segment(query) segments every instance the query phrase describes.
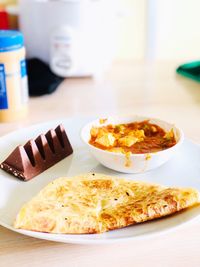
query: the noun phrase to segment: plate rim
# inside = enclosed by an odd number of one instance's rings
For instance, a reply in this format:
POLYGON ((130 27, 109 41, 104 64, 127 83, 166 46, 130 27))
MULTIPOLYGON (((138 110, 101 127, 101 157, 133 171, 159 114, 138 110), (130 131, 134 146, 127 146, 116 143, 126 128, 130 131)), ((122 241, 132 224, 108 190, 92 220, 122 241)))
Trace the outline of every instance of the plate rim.
MULTIPOLYGON (((82 234, 78 234, 75 236, 80 236, 80 239, 74 239, 69 237, 65 239, 60 240, 59 235, 68 237, 68 234, 52 234, 58 236, 58 238, 54 239, 51 238, 51 233, 46 233, 34 231, 25 230, 21 229, 15 229, 15 228, 4 223, 0 221, 0 226, 1 226, 13 232, 24 235, 29 237, 47 241, 62 243, 70 244, 85 245, 95 245, 114 244, 120 242, 125 242, 143 240, 152 239, 150 238, 156 237, 170 233, 176 231, 177 228, 183 228, 190 224, 191 224, 198 220, 200 216, 200 212, 199 214, 193 217, 186 221, 184 221, 169 228, 155 232, 147 233, 141 235, 116 238, 110 239, 81 239, 82 234), (39 234, 43 235, 40 237, 36 235, 41 235, 39 234)), ((115 229, 117 230, 112 230, 114 231, 121 230, 119 229, 115 229)), ((87 234, 92 236, 94 234, 87 234)), ((164 218, 160 218, 161 220, 164 218)), ((131 225, 128 227, 132 227, 131 225)))

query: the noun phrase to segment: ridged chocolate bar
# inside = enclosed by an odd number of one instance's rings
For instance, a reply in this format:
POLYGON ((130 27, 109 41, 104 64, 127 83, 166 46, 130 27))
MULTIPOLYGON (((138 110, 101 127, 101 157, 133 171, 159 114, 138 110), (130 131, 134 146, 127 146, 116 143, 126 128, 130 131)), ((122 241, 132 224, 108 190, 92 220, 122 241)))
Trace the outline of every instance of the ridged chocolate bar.
POLYGON ((27 181, 41 173, 63 159, 73 153, 73 150, 63 126, 59 125, 55 130, 49 130, 45 135, 43 134, 39 135, 35 140, 30 140, 23 146, 19 146, 15 148, 15 149, 8 157, 5 161, 1 163, 0 168, 9 173, 22 180, 27 181))

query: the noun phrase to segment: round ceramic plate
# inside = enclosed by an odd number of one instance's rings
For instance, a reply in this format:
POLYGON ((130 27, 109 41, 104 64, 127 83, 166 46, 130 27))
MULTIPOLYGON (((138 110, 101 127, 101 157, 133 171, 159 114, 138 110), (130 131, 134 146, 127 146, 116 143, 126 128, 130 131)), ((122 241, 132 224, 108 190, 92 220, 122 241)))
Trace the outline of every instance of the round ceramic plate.
POLYGON ((91 156, 86 147, 80 140, 80 128, 90 120, 86 119, 71 118, 66 120, 51 122, 34 126, 16 131, 0 138, 0 162, 2 162, 15 147, 20 144, 25 144, 27 140, 36 138, 39 134, 47 132, 51 128, 55 128, 58 124, 63 123, 71 143, 74 149, 74 154, 68 157, 30 181, 26 182, 21 181, 1 170, 0 171, 0 225, 17 232, 30 236, 42 239, 67 243, 88 244, 97 244, 114 242, 147 237, 165 232, 192 220, 200 215, 200 207, 196 207, 177 214, 172 216, 157 220, 128 227, 118 230, 111 231, 103 234, 81 235, 55 234, 42 233, 22 230, 17 230, 13 228, 13 222, 21 206, 39 192, 43 187, 56 178, 66 176, 72 176, 89 172, 97 172, 135 180, 151 182, 171 186, 177 186, 194 187, 200 190, 200 146, 186 139, 180 149, 174 155, 171 160, 162 166, 152 171, 141 174, 122 174, 108 169, 102 166, 91 156))

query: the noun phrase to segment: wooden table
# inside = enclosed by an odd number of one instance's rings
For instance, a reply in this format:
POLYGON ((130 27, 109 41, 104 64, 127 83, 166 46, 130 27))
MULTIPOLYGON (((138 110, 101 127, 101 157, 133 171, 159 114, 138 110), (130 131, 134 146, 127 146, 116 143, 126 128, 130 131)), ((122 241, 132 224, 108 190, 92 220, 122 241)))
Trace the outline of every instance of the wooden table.
MULTIPOLYGON (((175 123, 180 126, 188 137, 200 143, 200 84, 175 75, 175 69, 178 64, 162 62, 154 64, 148 64, 128 62, 114 64, 113 68, 102 78, 94 79, 87 78, 81 79, 68 79, 63 82, 54 94, 30 99, 30 116, 22 122, 6 124, 0 124, 0 134, 2 135, 15 129, 35 123, 72 116, 92 116, 103 117, 112 114, 138 114, 161 118, 175 123)), ((0 267, 18 266, 22 267, 31 266, 46 266, 50 267, 71 266, 103 267, 122 266, 155 266, 169 267, 200 266, 200 219, 166 234, 144 240, 108 245, 75 245, 50 242, 23 236, 0 227, 0 267)))

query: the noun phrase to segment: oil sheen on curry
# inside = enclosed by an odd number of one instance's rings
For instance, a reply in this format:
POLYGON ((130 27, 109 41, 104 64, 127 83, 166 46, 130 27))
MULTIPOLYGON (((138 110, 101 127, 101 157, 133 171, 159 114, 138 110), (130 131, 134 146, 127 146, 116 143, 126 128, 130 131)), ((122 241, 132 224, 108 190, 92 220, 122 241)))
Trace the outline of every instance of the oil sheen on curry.
POLYGON ((89 142, 92 145, 103 150, 112 152, 129 153, 137 154, 148 153, 160 151, 167 149, 175 145, 176 141, 174 135, 173 128, 168 133, 163 129, 157 125, 151 123, 147 120, 140 122, 135 122, 124 124, 111 125, 111 124, 98 127, 92 127, 90 132, 91 136, 89 142))

